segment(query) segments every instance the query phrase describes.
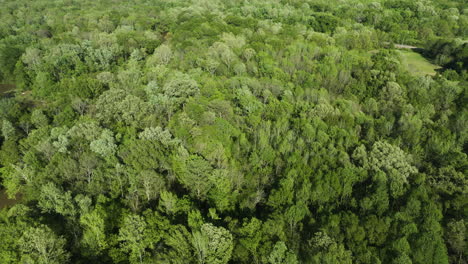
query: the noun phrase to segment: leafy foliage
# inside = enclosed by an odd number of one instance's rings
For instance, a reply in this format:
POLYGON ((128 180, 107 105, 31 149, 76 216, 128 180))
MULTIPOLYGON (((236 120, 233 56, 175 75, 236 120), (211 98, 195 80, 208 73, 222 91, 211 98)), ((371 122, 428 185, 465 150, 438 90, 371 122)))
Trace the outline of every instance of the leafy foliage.
POLYGON ((0 12, 0 193, 0 263, 205 263, 468 263, 466 234, 468 181, 467 39, 468 19, 466 0, 242 1, 97 1, 3 0, 0 12), (418 54, 441 67, 429 75, 410 69, 401 53, 418 54), (4 194, 17 204, 3 208, 4 194), (419 47, 409 52, 397 52, 407 44, 419 47), (3 94, 3 88, 16 86, 13 93, 3 94))

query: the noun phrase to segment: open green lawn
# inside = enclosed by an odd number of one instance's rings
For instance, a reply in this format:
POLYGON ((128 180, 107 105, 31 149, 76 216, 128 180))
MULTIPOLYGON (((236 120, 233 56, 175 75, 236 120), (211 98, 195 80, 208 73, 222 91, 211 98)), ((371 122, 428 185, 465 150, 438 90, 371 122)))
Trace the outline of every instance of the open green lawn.
POLYGON ((425 58, 420 54, 413 51, 407 50, 400 50, 398 51, 402 54, 403 62, 411 73, 412 73, 419 76, 431 75, 435 75, 436 73, 436 69, 440 68, 441 67, 431 63, 425 58))

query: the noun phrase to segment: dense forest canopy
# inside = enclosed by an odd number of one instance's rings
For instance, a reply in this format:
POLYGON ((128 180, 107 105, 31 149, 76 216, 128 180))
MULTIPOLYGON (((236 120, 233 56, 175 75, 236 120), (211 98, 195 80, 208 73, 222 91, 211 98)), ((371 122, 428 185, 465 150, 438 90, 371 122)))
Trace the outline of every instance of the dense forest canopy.
POLYGON ((147 0, 135 1, 113 0, 0 0, 0 263, 54 264, 71 263, 176 263, 185 264, 278 263, 368 263, 423 264, 468 263, 468 141, 468 3, 463 0, 192 0, 147 0), (4 194, 17 201, 4 201, 4 194), (401 50, 412 45, 418 49, 401 50))

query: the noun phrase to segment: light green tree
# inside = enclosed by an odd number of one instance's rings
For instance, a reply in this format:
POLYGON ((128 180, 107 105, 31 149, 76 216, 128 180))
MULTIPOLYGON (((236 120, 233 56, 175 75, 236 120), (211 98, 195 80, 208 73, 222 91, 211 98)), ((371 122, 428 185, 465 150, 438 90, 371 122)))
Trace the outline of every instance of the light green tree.
POLYGON ((459 262, 460 264, 464 254, 466 257, 468 250, 467 238, 466 225, 463 219, 458 221, 454 220, 448 223, 446 234, 447 241, 451 249, 457 253, 459 262))
POLYGON ((200 231, 193 232, 192 244, 194 246, 198 261, 199 264, 226 264, 230 260, 233 248, 233 238, 231 233, 227 230, 222 227, 216 227, 210 223, 202 224, 200 231))
POLYGON ((98 154, 99 154, 104 157, 107 157, 112 155, 116 152, 117 146, 114 139, 113 134, 110 130, 106 129, 102 131, 101 135, 98 139, 91 142, 90 145, 91 150, 98 154))
POLYGON ((64 216, 74 216, 76 213, 76 209, 72 199, 70 191, 65 192, 57 187, 54 183, 50 182, 42 186, 40 195, 39 200, 38 207, 42 209, 43 212, 55 212, 64 216))
POLYGON ((11 122, 5 119, 4 118, 2 125, 2 136, 7 140, 11 138, 15 135, 15 130, 11 122))
POLYGON ((108 245, 106 240, 105 227, 105 220, 102 216, 99 210, 96 209, 92 211, 81 215, 80 219, 80 223, 83 227, 83 235, 81 241, 89 251, 90 251, 91 255, 99 255, 102 251, 106 249, 108 245))
POLYGON ((267 261, 271 264, 297 264, 299 263, 295 254, 289 251, 286 245, 283 241, 278 241, 275 245, 267 261))
POLYGON ((48 125, 48 119, 44 113, 39 109, 34 109, 31 114, 31 120, 32 124, 38 128, 48 125))
POLYGON ((148 66, 148 62, 151 65, 159 64, 163 64, 165 65, 169 63, 173 55, 173 53, 171 49, 168 45, 164 44, 161 45, 155 49, 153 55, 148 59, 147 64, 148 66))
POLYGON ((69 262, 69 253, 64 248, 67 241, 63 238, 58 236, 47 226, 42 225, 38 227, 31 227, 26 230, 25 231, 20 239, 19 243, 21 251, 21 255, 22 263, 64 264, 69 262))
POLYGON ((196 155, 191 156, 186 158, 177 157, 174 161, 174 170, 176 174, 177 179, 189 190, 192 196, 198 199, 204 200, 208 192, 211 188, 212 184, 209 180, 209 176, 212 172, 212 168, 208 162, 200 156, 196 155))
POLYGON ((332 264, 336 263, 351 264, 352 262, 352 256, 350 251, 345 249, 343 245, 336 242, 324 232, 317 232, 314 236, 310 241, 313 251, 313 255, 310 263, 325 264, 332 264))
POLYGON ((376 172, 381 171, 385 173, 389 181, 390 189, 392 196, 396 197, 402 195, 404 192, 404 185, 408 183, 408 178, 413 174, 417 173, 417 168, 411 165, 411 157, 398 147, 392 145, 386 142, 380 141, 375 142, 369 155, 369 167, 376 172))
POLYGON ((121 241, 121 246, 124 251, 130 253, 130 260, 134 263, 142 263, 145 255, 145 250, 148 244, 145 238, 145 234, 146 223, 144 219, 140 216, 136 215, 127 215, 124 219, 121 227, 119 231, 119 235, 118 240, 121 241))

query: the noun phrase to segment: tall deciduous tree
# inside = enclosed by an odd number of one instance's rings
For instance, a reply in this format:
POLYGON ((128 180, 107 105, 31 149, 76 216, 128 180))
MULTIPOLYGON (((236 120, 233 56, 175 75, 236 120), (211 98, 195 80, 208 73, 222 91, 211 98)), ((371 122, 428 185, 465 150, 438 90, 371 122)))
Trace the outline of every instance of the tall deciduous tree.
POLYGON ((123 220, 122 225, 119 231, 119 235, 118 240, 121 241, 121 245, 123 250, 130 253, 130 258, 133 263, 143 263, 145 255, 145 250, 148 246, 148 243, 145 237, 146 222, 142 217, 138 215, 133 215, 131 214, 126 216, 123 220))
POLYGON ((19 242, 22 254, 20 259, 25 263, 31 263, 58 264, 67 263, 69 259, 70 255, 65 249, 66 240, 64 238, 57 236, 48 226, 40 226, 38 227, 31 227, 25 230, 19 242))
POLYGON ((378 141, 373 146, 369 156, 369 165, 372 170, 384 172, 389 181, 389 187, 393 197, 401 196, 404 192, 404 185, 408 183, 408 177, 416 173, 417 169, 411 165, 411 157, 399 148, 392 145, 386 142, 378 141))

